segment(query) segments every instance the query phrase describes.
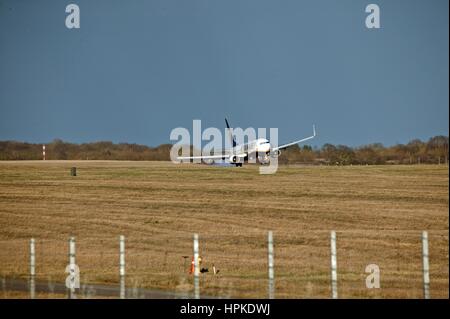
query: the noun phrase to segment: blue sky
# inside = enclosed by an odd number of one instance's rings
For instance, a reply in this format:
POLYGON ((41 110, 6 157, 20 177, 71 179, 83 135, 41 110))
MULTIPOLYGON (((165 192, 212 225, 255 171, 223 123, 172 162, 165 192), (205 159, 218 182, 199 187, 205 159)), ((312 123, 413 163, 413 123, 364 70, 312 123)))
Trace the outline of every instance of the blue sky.
POLYGON ((233 126, 243 127, 279 127, 279 143, 309 135, 312 123, 316 124, 319 134, 312 144, 319 145, 326 143, 357 145, 379 142, 386 144, 405 143, 414 138, 426 139, 435 135, 448 135, 449 97, 448 0, 359 1, 355 0, 236 0, 60 1, 18 1, 0 0, 0 140, 17 140, 33 142, 48 142, 56 138, 78 143, 102 140, 156 145, 169 142, 170 131, 176 127, 192 128, 192 119, 201 119, 204 127, 223 127, 226 115, 233 126), (365 6, 370 3, 378 4, 381 11, 381 30, 365 28, 365 6), (65 7, 70 3, 78 3, 81 13, 81 28, 69 30, 65 26, 65 7))

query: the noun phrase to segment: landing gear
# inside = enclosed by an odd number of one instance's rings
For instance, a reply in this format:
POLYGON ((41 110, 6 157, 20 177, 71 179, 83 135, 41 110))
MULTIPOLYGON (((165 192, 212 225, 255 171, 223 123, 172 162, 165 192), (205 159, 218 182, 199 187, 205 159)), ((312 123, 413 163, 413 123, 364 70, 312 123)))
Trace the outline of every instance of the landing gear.
POLYGON ((235 163, 236 167, 241 167, 244 165, 241 163, 236 163, 236 165, 235 163))

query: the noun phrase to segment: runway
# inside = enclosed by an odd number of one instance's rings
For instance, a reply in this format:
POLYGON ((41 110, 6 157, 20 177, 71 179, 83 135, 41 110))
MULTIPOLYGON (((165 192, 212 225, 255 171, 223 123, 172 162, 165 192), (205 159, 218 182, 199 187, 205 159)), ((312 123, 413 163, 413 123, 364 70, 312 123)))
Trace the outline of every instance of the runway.
MULTIPOLYGON (((100 298, 120 298, 120 285, 81 284, 79 289, 76 289, 75 293, 71 295, 71 298, 78 298, 85 299, 102 297, 100 298)), ((137 288, 125 288, 125 298, 130 299, 189 299, 193 298, 193 294, 189 293, 171 292, 156 290, 137 288)), ((42 293, 65 295, 69 298, 69 292, 64 283, 56 282, 35 281, 34 288, 35 294, 42 293)), ((31 297, 30 287, 32 280, 2 278, 1 282, 2 292, 12 291, 29 292, 31 297)), ((207 298, 209 297, 201 296, 201 298, 207 298)))

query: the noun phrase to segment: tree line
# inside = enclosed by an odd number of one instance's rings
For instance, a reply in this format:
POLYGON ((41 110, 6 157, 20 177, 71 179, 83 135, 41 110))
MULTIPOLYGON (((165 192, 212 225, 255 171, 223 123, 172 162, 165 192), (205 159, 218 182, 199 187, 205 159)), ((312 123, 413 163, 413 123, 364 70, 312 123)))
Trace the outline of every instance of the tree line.
MULTIPOLYGON (((344 145, 335 145, 327 143, 320 147, 312 147, 308 145, 301 146, 295 145, 281 152, 278 163, 287 164, 294 164, 298 163, 323 165, 356 165, 395 164, 448 163, 449 147, 449 137, 440 135, 432 137, 427 141, 415 139, 406 144, 398 144, 387 147, 379 143, 370 144, 357 147, 351 147, 344 145)), ((51 160, 137 160, 166 161, 170 160, 170 152, 171 144, 163 144, 156 147, 151 147, 144 145, 121 143, 116 144, 108 141, 78 144, 65 142, 60 139, 56 139, 46 145, 46 159, 51 160)), ((11 141, 0 141, 0 160, 42 160, 42 144, 11 141)))
MULTIPOLYGON (((45 144, 46 159, 51 160, 146 160, 153 161, 170 160, 170 153, 171 144, 163 144, 157 147, 151 147, 144 145, 121 143, 116 144, 109 141, 103 141, 79 144, 65 142, 59 139, 55 139, 50 143, 45 144)), ((43 158, 42 149, 43 144, 38 144, 13 141, 0 141, 0 160, 39 160, 43 158)))
POLYGON ((387 147, 380 143, 369 144, 357 147, 351 147, 344 145, 325 144, 320 148, 313 148, 307 145, 291 147, 282 153, 278 162, 287 164, 300 163, 309 163, 333 165, 357 165, 396 164, 418 164, 425 163, 434 164, 447 163, 449 152, 449 138, 446 136, 435 136, 425 142, 418 139, 415 139, 406 144, 398 144, 387 147))

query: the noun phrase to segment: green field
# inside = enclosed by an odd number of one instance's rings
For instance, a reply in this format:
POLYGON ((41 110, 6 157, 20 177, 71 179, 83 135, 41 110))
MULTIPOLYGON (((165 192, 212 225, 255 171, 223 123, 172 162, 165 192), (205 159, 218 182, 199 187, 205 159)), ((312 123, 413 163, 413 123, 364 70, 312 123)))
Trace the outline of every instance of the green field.
POLYGON ((210 296, 263 298, 267 296, 267 230, 273 230, 275 250, 275 282, 277 298, 330 298, 330 230, 337 230, 338 287, 340 298, 422 298, 421 231, 429 231, 431 296, 437 298, 449 298, 449 212, 448 165, 311 167, 281 166, 276 175, 259 175, 257 165, 234 168, 162 162, 89 161, 36 161, 6 162, 0 164, 0 277, 27 279, 29 238, 36 238, 37 281, 65 281, 69 236, 75 236, 77 244, 77 263, 80 268, 82 283, 118 283, 118 236, 126 235, 127 286, 161 289, 181 292, 192 291, 192 277, 187 273, 192 253, 192 233, 199 233, 202 266, 211 270, 213 263, 219 270, 219 274, 206 273, 201 276, 201 293, 210 296), (365 285, 365 266, 374 263, 381 268, 381 289, 367 289, 365 285), (78 177, 69 176, 71 166, 77 166, 78 177))

